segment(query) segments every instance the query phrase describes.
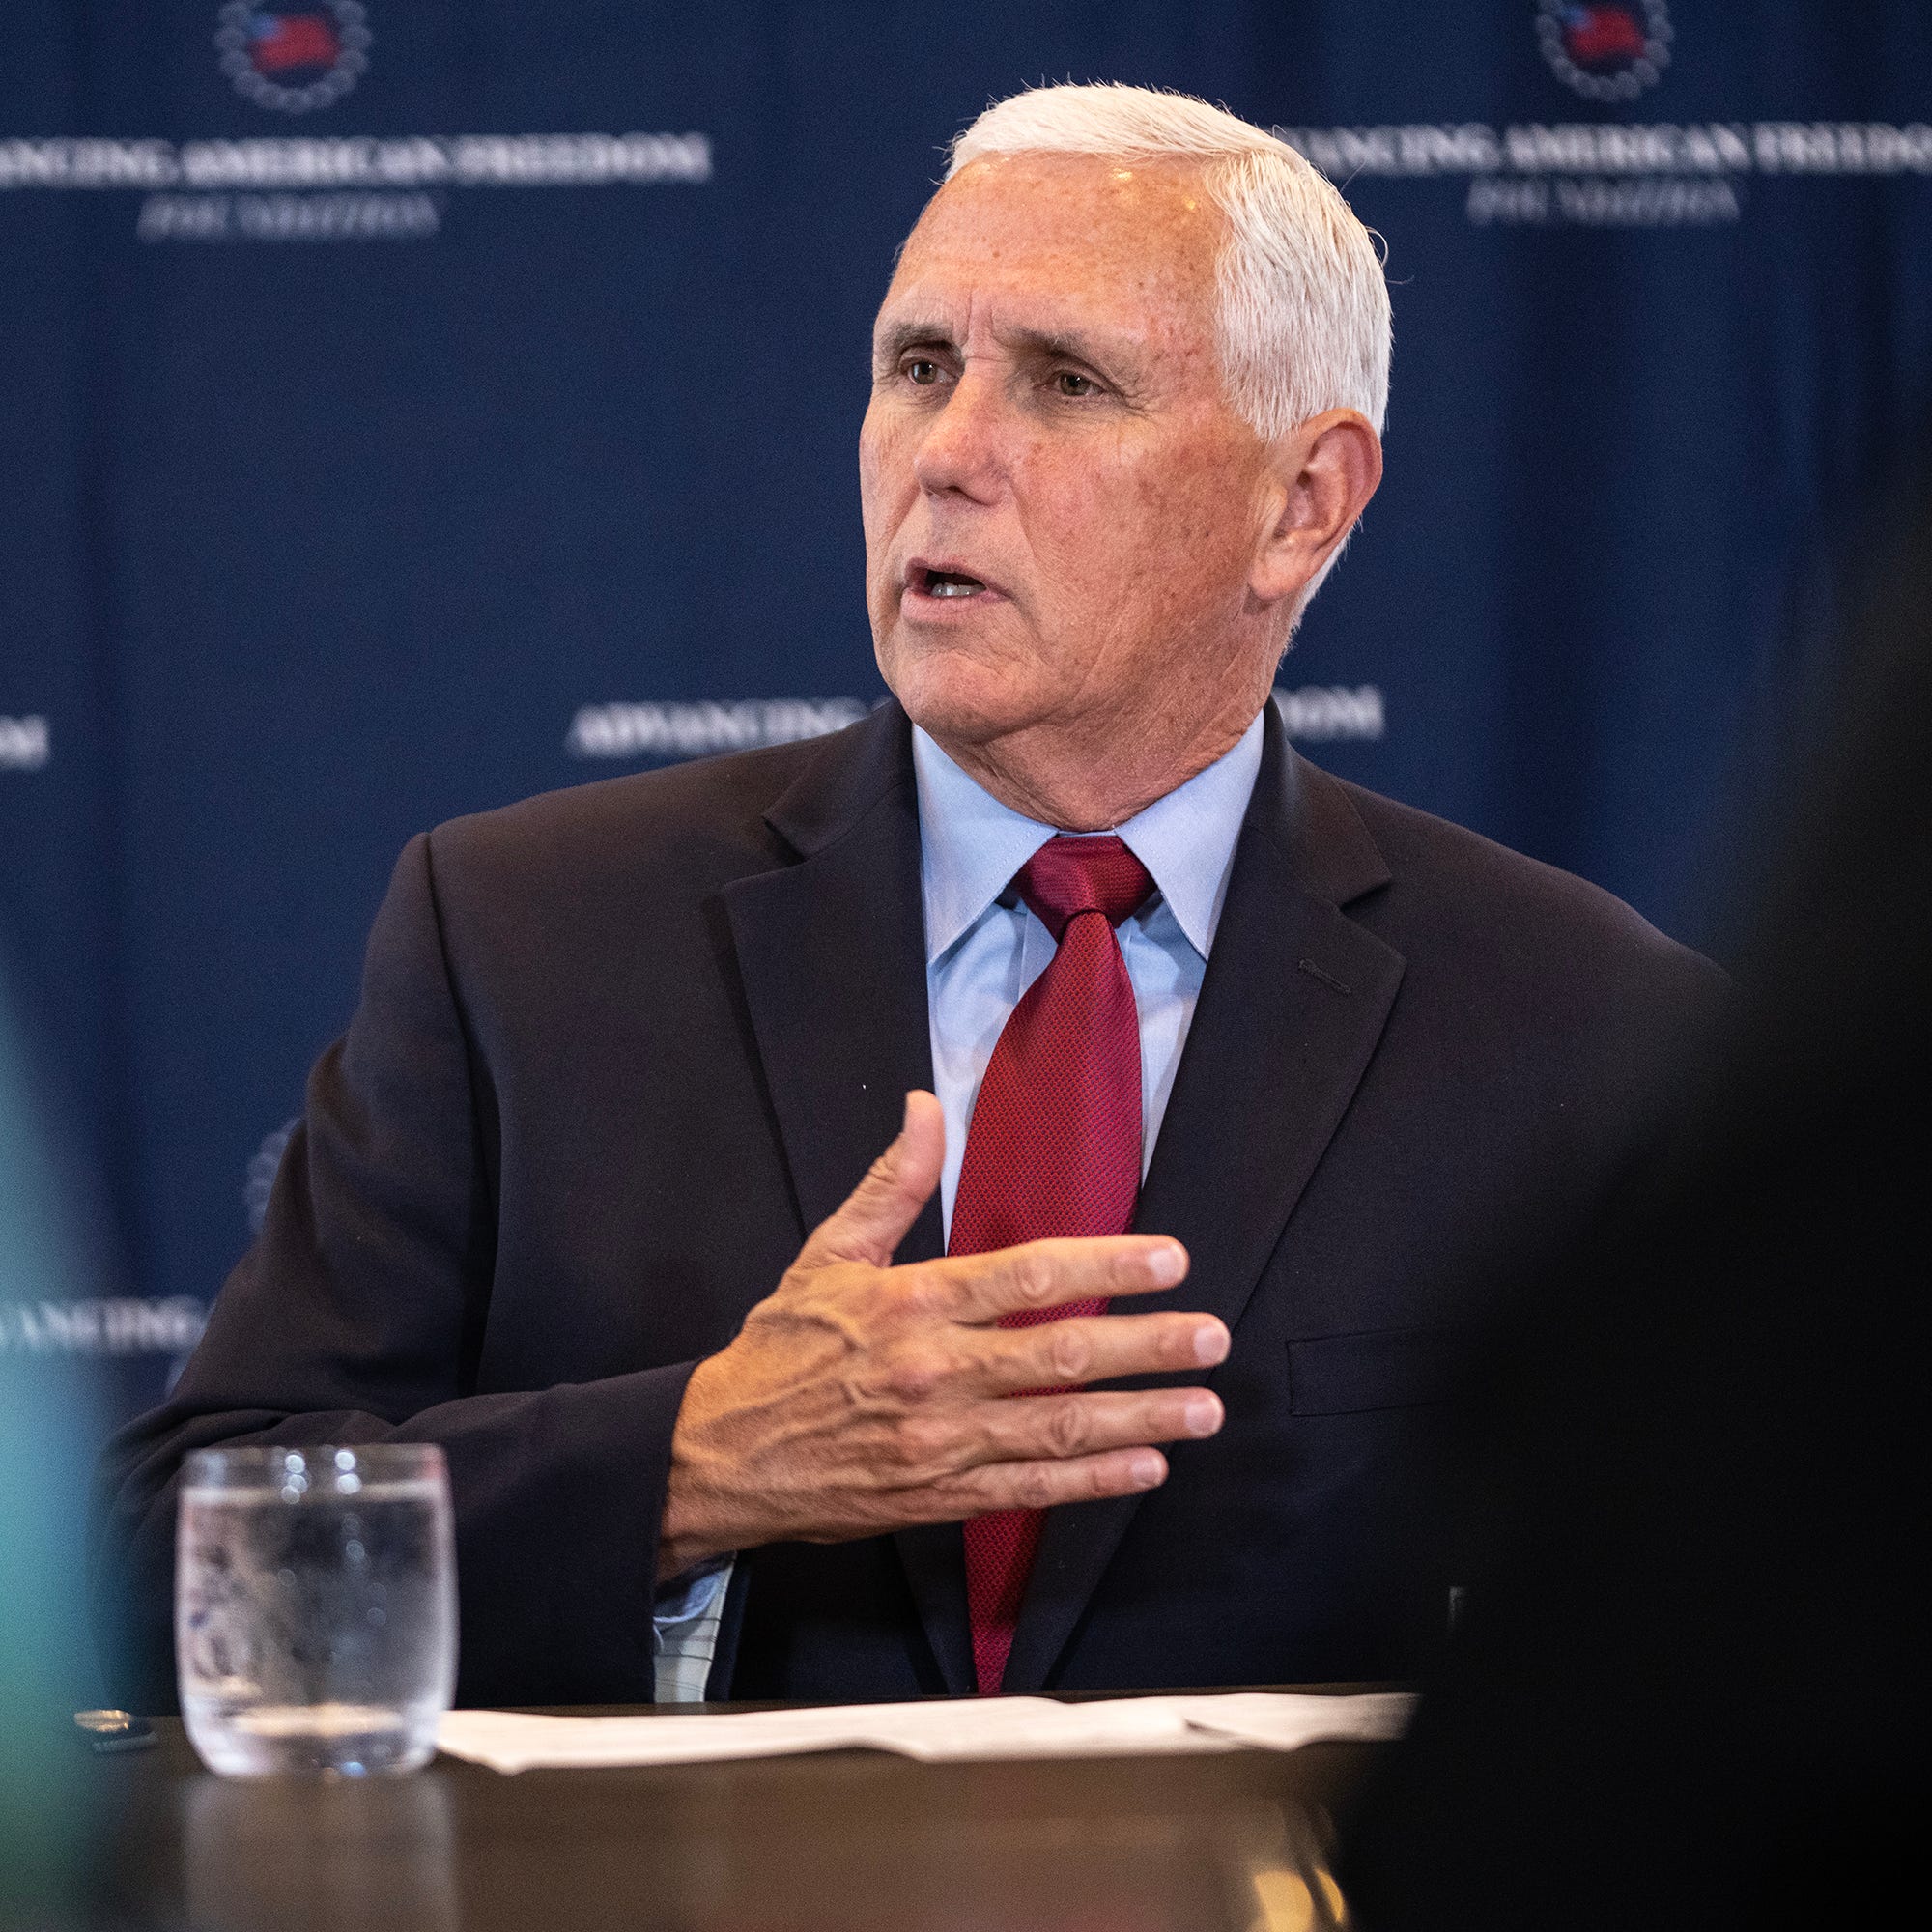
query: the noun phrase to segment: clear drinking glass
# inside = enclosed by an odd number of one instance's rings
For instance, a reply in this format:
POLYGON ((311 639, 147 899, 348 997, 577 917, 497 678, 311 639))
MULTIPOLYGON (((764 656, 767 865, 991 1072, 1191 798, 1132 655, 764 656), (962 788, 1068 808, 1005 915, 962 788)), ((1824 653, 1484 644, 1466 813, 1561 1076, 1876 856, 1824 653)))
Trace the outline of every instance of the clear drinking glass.
POLYGON ((208 1449, 187 1456, 181 1493, 176 1578, 176 1641, 182 1706, 187 1733, 207 1766, 227 1776, 294 1772, 357 1776, 412 1770, 433 1755, 438 1721, 452 1700, 456 1651, 456 1607, 452 1528, 445 1462, 436 1446, 381 1444, 356 1447, 251 1447, 208 1449))

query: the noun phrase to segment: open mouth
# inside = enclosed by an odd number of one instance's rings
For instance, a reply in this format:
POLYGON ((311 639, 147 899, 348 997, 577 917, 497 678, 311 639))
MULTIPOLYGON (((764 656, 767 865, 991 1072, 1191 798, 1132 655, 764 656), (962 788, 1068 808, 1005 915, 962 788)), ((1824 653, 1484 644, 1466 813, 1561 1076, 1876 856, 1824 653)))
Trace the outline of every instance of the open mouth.
POLYGON ((966 599, 985 593, 989 586, 983 582, 966 573, 916 564, 909 574, 911 585, 919 594, 938 599, 966 599))

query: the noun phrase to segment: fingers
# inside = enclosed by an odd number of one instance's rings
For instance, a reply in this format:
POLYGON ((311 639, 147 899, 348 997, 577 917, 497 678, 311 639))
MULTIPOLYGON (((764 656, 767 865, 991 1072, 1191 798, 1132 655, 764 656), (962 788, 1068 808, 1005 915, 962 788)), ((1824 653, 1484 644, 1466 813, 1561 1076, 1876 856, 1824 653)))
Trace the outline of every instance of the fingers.
POLYGON ((981 1421, 983 1453, 976 1461, 1014 1463, 1074 1460, 1115 1450, 1141 1448, 1162 1442, 1203 1438, 1218 1433, 1226 1417, 1218 1396, 1203 1387, 1132 1392, 1104 1391, 1032 1397, 986 1405, 981 1421))
POLYGON ((928 1492, 936 1499, 944 1492, 951 1516, 970 1516, 1009 1509, 1038 1510, 1107 1497, 1133 1494, 1157 1487, 1167 1479, 1168 1463, 1158 1449, 1142 1447, 1114 1450, 1069 1460, 997 1463, 980 1465, 945 1490, 928 1492))
POLYGON ((1196 1313, 1165 1313, 1143 1316, 1076 1316, 1021 1329, 981 1332, 975 1338, 980 1356, 970 1384, 978 1394, 1001 1395, 1071 1386, 1138 1374, 1199 1371, 1224 1361, 1230 1350, 1229 1330, 1217 1318, 1196 1313))
POLYGON ((1045 1310, 1082 1299, 1147 1293, 1176 1286, 1186 1276, 1189 1261, 1185 1248, 1170 1237, 1152 1235, 1039 1240, 980 1256, 954 1258, 927 1264, 925 1271, 941 1284, 940 1300, 951 1319, 967 1323, 989 1322, 1009 1313, 1045 1310))
POLYGON ((798 1257, 801 1265, 815 1266, 841 1260, 885 1267, 938 1184, 945 1147, 944 1116, 937 1098, 919 1089, 907 1094, 902 1128, 838 1209, 811 1234, 798 1257))

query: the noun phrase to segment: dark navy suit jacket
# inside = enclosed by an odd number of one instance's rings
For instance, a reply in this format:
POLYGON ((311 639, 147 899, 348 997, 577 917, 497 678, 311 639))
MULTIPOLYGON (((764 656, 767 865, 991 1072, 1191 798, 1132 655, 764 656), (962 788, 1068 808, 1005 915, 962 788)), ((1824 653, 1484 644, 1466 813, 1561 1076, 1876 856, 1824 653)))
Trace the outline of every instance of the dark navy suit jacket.
MULTIPOLYGON (((173 1397, 108 1449, 99 1584, 129 1639, 129 1702, 169 1702, 173 1479, 184 1450, 220 1441, 436 1440, 448 1452, 457 1517, 463 1702, 648 1702, 657 1532, 675 1414, 692 1366, 724 1345, 896 1130, 904 1091, 930 1084, 916 801, 906 717, 893 704, 832 738, 587 785, 444 826, 407 847, 371 937, 361 1001, 347 1036, 319 1061, 258 1241, 229 1280, 173 1397)), ((1215 945, 1136 1219, 1183 1241, 1195 1264, 1180 1290, 1136 1304, 1212 1310, 1233 1329, 1220 1436, 1174 1447, 1164 1489, 1053 1513, 1019 1623, 1007 1686, 1019 1690, 1384 1678, 1405 1673, 1442 1625, 1454 1569, 1430 1518, 1434 1420, 1466 1332, 1489 1311, 1494 1284, 1638 1154, 1688 1036, 1716 1001, 1717 972, 1589 885, 1321 773, 1292 753, 1272 714, 1215 945)), ((868 1700, 972 1688, 960 1529, 949 1524, 838 1546, 770 1545, 737 1564, 712 1694, 868 1700)), ((936 1204, 900 1249, 902 1261, 940 1252, 936 1204)))

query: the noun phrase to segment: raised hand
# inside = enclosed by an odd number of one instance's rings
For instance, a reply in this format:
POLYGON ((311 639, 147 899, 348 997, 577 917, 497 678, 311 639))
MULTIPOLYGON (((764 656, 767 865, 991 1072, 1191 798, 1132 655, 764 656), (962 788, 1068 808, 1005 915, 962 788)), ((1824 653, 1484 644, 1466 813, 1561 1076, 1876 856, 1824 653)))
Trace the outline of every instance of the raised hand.
POLYGON ((1112 1299, 1172 1288, 1186 1276, 1188 1257, 1178 1241, 1152 1235, 1044 1240, 992 1253, 894 1267, 892 1256, 938 1183, 944 1153, 944 1116, 930 1093, 909 1094, 903 1128, 838 1210, 814 1231, 772 1295, 753 1309, 733 1343, 694 1371, 675 1426, 658 1568, 666 1578, 708 1557, 779 1540, 833 1542, 1011 1508, 1035 1509, 1151 1489, 1165 1479, 1167 1464, 1155 1443, 1213 1435, 1224 1421, 1220 1400, 1204 1387, 1092 1392, 1079 1384, 1141 1373, 1203 1369, 1226 1358, 1230 1335, 1221 1321, 1202 1314, 1080 1317, 1003 1331, 1000 1316, 1099 1296, 1112 1299))

